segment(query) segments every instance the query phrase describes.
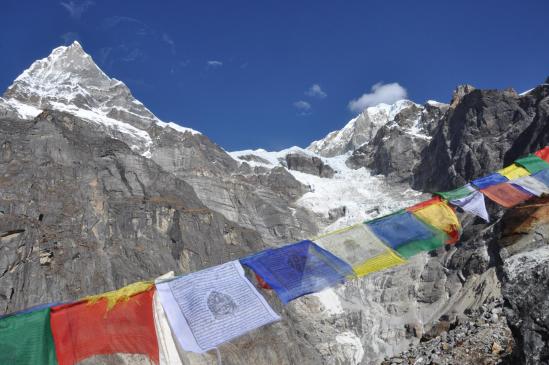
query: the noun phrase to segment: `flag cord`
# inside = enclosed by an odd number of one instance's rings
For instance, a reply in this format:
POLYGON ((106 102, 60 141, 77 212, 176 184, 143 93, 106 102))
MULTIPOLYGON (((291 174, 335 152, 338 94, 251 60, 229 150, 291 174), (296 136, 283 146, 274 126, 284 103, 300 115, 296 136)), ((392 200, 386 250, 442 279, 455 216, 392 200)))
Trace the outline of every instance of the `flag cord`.
POLYGON ((217 359, 217 363, 218 365, 222 365, 221 355, 219 350, 220 349, 216 347, 215 349, 216 351, 217 359))

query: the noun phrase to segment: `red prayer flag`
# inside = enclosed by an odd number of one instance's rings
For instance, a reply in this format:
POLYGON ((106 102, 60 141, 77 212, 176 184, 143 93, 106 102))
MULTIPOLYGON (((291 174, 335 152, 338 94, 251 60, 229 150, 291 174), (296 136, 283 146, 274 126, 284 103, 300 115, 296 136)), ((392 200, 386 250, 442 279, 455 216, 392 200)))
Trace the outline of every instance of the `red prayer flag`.
POLYGON ((502 206, 507 208, 511 208, 520 203, 532 197, 532 195, 522 190, 515 187, 511 184, 507 183, 501 183, 499 184, 490 186, 490 187, 480 190, 482 193, 493 201, 502 206))
POLYGON ((549 162, 549 147, 546 146, 546 147, 535 152, 534 154, 547 162, 549 162))
POLYGON ((159 352, 153 314, 152 304, 154 288, 135 295, 118 303, 109 310, 108 305, 108 300, 104 298, 92 304, 86 300, 75 303, 51 307, 51 327, 59 365, 73 365, 91 356, 121 353, 141 354, 146 355, 155 363, 159 364, 159 352))

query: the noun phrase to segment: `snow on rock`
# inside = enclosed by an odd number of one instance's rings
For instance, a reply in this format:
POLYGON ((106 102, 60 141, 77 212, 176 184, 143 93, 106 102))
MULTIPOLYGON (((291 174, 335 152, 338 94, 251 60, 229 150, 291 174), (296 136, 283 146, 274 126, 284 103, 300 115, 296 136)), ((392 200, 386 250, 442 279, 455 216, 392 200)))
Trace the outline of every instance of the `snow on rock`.
POLYGON ((13 109, 21 119, 32 119, 39 115, 42 111, 42 110, 30 105, 22 103, 17 100, 13 99, 8 99, 0 98, 0 103, 8 107, 13 109))
POLYGON ((382 103, 376 106, 366 108, 363 112, 351 120, 340 130, 334 131, 330 133, 322 139, 312 142, 306 149, 310 151, 328 157, 336 156, 351 151, 372 140, 380 127, 394 120, 396 115, 405 108, 412 106, 422 107, 408 100, 401 100, 390 105, 382 103))
POLYGON ((4 103, 14 108, 22 119, 33 119, 44 109, 52 109, 70 113, 85 120, 100 125, 111 137, 121 140, 146 157, 150 157, 152 140, 148 130, 155 125, 164 128, 168 127, 178 132, 197 134, 201 133, 192 129, 183 127, 173 122, 164 122, 159 119, 139 101, 135 99, 124 83, 108 76, 96 65, 91 56, 84 52, 80 44, 75 41, 72 45, 59 47, 53 50, 48 57, 36 61, 16 79, 4 94, 4 103))
POLYGON ((316 293, 310 295, 316 297, 322 305, 323 309, 327 315, 335 315, 344 313, 344 311, 339 297, 336 292, 334 288, 328 288, 316 293))
POLYGON ((351 169, 345 163, 349 155, 349 153, 333 157, 322 157, 310 151, 297 147, 292 147, 281 151, 271 152, 262 149, 228 152, 231 156, 242 163, 246 162, 252 166, 261 166, 269 168, 285 165, 285 156, 291 152, 299 152, 320 158, 326 164, 332 167, 336 172, 333 178, 325 178, 293 170, 288 170, 296 179, 305 185, 310 187, 310 191, 297 200, 297 204, 327 219, 330 210, 345 206, 346 214, 328 225, 325 229, 326 232, 380 216, 416 203, 424 196, 420 193, 411 189, 406 185, 388 185, 385 178, 380 175, 372 175, 367 168, 351 169), (255 155, 268 162, 268 164, 256 161, 246 161, 238 157, 248 155, 255 155))
POLYGON ((346 360, 351 364, 360 364, 364 356, 364 349, 361 342, 360 338, 355 334, 351 332, 347 331, 341 333, 336 336, 336 341, 343 349, 343 354, 345 354, 346 360))

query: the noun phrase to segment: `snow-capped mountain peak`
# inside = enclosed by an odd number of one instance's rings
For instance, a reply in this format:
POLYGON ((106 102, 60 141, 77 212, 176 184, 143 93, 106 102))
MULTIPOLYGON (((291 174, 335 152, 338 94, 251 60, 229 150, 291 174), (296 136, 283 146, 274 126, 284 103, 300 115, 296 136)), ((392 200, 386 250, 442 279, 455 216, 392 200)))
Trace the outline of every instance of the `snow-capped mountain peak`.
POLYGON ((138 100, 134 98, 127 86, 122 82, 106 75, 83 49, 77 41, 68 46, 62 46, 54 49, 48 57, 36 61, 15 80, 5 93, 0 103, 6 104, 15 110, 20 118, 27 119, 35 117, 44 109, 52 109, 70 113, 90 122, 97 124, 113 137, 122 140, 135 150, 146 156, 150 154, 149 149, 152 141, 148 130, 154 126, 169 127, 180 132, 199 133, 189 128, 182 127, 174 123, 165 123, 158 118, 138 100))
MULTIPOLYGON (((399 100, 392 105, 381 103, 375 106, 369 107, 348 122, 342 129, 331 132, 322 139, 312 142, 306 149, 310 151, 326 157, 332 157, 351 152, 368 143, 373 140, 376 134, 381 127, 394 123, 398 115, 406 111, 410 111, 414 113, 423 111, 426 108, 409 100, 399 100)), ((448 105, 429 100, 428 106, 433 107, 442 108, 448 105)), ((417 135, 421 131, 417 128, 412 128, 417 135)), ((409 117, 404 118, 409 120, 409 117)))
POLYGON ((367 108, 347 123, 343 129, 331 132, 323 139, 312 142, 306 149, 327 157, 340 155, 354 150, 373 139, 379 128, 394 119, 396 115, 406 108, 413 106, 420 106, 409 100, 400 100, 391 105, 383 103, 367 108))

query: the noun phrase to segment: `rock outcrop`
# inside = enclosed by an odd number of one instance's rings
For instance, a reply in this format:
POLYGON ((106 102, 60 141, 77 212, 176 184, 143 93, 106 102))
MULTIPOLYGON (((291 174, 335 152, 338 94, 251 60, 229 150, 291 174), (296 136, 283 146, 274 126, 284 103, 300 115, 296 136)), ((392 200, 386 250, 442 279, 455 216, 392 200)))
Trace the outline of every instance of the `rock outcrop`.
POLYGON ((429 145, 422 151, 420 162, 414 170, 412 186, 416 189, 424 191, 432 191, 450 189, 509 164, 520 156, 549 144, 549 85, 541 85, 524 95, 519 95, 511 90, 472 90, 456 98, 455 106, 450 108, 446 116, 440 122, 429 145))
POLYGON ((324 163, 320 158, 316 157, 311 157, 304 154, 298 153, 290 153, 285 156, 286 165, 288 169, 303 172, 309 174, 316 175, 322 177, 329 178, 333 177, 335 172, 329 165, 324 163))

